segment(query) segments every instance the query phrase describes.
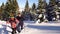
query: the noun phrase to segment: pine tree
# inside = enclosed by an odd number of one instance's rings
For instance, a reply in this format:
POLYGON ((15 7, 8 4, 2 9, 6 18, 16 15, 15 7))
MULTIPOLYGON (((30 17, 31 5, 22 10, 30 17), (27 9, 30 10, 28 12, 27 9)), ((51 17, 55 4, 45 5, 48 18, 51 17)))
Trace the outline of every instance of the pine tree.
POLYGON ((41 5, 43 5, 43 1, 42 0, 38 0, 38 7, 36 8, 40 11, 37 13, 42 13, 43 6, 41 5))
POLYGON ((44 0, 43 3, 43 9, 46 9, 47 4, 46 1, 47 0, 44 0))
POLYGON ((9 14, 11 16, 16 16, 16 10, 17 12, 19 8, 18 5, 17 0, 8 0, 6 4, 6 8, 5 6, 6 9, 5 9, 9 14))
POLYGON ((56 1, 54 0, 50 0, 49 3, 50 4, 46 7, 48 7, 47 10, 47 17, 48 21, 51 21, 56 20, 52 18, 56 18, 56 15, 54 7, 56 5, 56 1))
MULTIPOLYGON (((18 13, 19 7, 17 1, 18 0, 12 0, 13 4, 14 4, 13 7, 14 9, 12 10, 16 11, 14 13, 18 13)), ((17 14, 15 14, 15 15, 16 15, 17 14)))
POLYGON ((56 12, 58 11, 58 1, 60 0, 50 0, 50 4, 52 5, 54 9, 52 10, 56 13, 54 14, 55 13, 51 13, 55 15, 54 16, 57 20, 57 18, 56 14, 57 16, 56 12))
POLYGON ((11 5, 12 1, 11 0, 7 0, 5 7, 5 10, 3 14, 3 18, 8 18, 9 17, 12 10, 12 3, 11 5))
POLYGON ((17 1, 18 0, 14 0, 13 3, 17 11, 19 8, 17 1))
POLYGON ((3 2, 2 5, 0 8, 0 13, 2 10, 2 13, 0 15, 2 14, 2 18, 3 20, 10 17, 11 16, 16 16, 16 10, 17 12, 19 8, 18 5, 17 0, 7 0, 6 5, 5 3, 5 6, 3 2))
POLYGON ((57 16, 59 16, 59 17, 56 17, 60 20, 60 4, 60 0, 56 0, 56 4, 57 8, 55 9, 56 11, 57 13, 58 11, 57 16))
POLYGON ((32 10, 35 10, 36 8, 36 4, 34 3, 33 2, 32 10))
POLYGON ((37 18, 40 18, 40 22, 44 21, 44 18, 43 20, 45 13, 45 9, 47 5, 46 0, 38 0, 38 5, 37 10, 38 10, 37 14, 41 15, 41 17, 38 16, 37 18))
POLYGON ((29 11, 29 5, 28 0, 26 1, 25 10, 25 11, 29 11))
POLYGON ((42 0, 38 0, 38 9, 41 9, 42 8, 41 4, 42 6, 42 0))
POLYGON ((1 18, 2 8, 1 10, 2 7, 0 5, 0 20, 1 18))
POLYGON ((25 20, 31 20, 31 15, 29 5, 28 0, 26 0, 26 3, 25 8, 23 13, 25 20))
POLYGON ((3 2, 0 8, 0 19, 4 18, 2 16, 4 15, 2 15, 4 11, 4 6, 5 6, 3 2))
POLYGON ((0 7, 0 14, 1 12, 1 5, 0 7))
POLYGON ((50 0, 49 4, 54 5, 56 5, 56 1, 54 0, 50 0))
POLYGON ((36 4, 34 2, 31 9, 32 12, 36 13, 36 4))
POLYGON ((37 4, 33 3, 31 11, 32 19, 33 20, 37 19, 36 18, 36 14, 35 16, 36 12, 36 5, 37 4))
POLYGON ((47 5, 46 0, 38 0, 38 5, 37 9, 40 10, 36 13, 41 14, 39 13, 44 13, 45 10, 47 5))

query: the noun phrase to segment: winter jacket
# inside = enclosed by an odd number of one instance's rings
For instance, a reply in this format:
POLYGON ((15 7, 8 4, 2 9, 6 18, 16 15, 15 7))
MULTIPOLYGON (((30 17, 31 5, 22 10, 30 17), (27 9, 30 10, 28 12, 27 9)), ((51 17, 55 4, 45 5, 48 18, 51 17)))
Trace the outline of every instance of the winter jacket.
POLYGON ((9 23, 10 23, 12 28, 16 28, 17 23, 15 17, 14 20, 11 20, 10 18, 9 23))
POLYGON ((17 16, 16 19, 20 21, 19 22, 18 26, 20 26, 21 24, 21 27, 24 23, 23 22, 24 18, 21 16, 22 17, 17 16))

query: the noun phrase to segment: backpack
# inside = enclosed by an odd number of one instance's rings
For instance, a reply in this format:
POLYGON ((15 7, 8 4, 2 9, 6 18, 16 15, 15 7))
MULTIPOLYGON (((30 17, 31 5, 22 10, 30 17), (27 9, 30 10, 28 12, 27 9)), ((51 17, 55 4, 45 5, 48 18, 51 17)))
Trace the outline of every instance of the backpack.
POLYGON ((9 21, 11 25, 12 28, 16 28, 16 24, 17 24, 15 20, 15 17, 14 20, 12 20, 10 19, 9 21))

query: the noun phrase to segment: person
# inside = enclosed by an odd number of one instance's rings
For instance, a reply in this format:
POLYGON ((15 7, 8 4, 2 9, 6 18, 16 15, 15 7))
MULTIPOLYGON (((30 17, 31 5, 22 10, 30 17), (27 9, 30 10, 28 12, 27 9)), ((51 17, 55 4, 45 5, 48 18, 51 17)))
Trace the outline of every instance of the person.
POLYGON ((19 14, 16 16, 16 18, 19 22, 17 26, 17 31, 20 33, 23 28, 23 23, 24 25, 23 21, 24 19, 21 13, 17 13, 19 14), (20 27, 21 27, 21 28, 20 29, 20 27))
POLYGON ((9 22, 11 25, 12 30, 12 34, 15 34, 16 32, 16 25, 17 23, 15 18, 14 17, 10 17, 12 18, 9 18, 9 22))

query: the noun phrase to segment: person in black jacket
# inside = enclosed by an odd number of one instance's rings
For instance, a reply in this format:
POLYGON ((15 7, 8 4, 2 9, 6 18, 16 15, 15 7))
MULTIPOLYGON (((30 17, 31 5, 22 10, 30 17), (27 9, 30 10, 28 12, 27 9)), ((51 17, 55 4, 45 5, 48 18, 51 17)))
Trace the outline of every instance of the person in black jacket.
POLYGON ((23 20, 24 20, 23 16, 19 13, 18 14, 16 17, 16 18, 19 22, 17 26, 17 30, 20 34, 20 32, 23 28, 23 20), (21 26, 21 30, 20 28, 21 26))

